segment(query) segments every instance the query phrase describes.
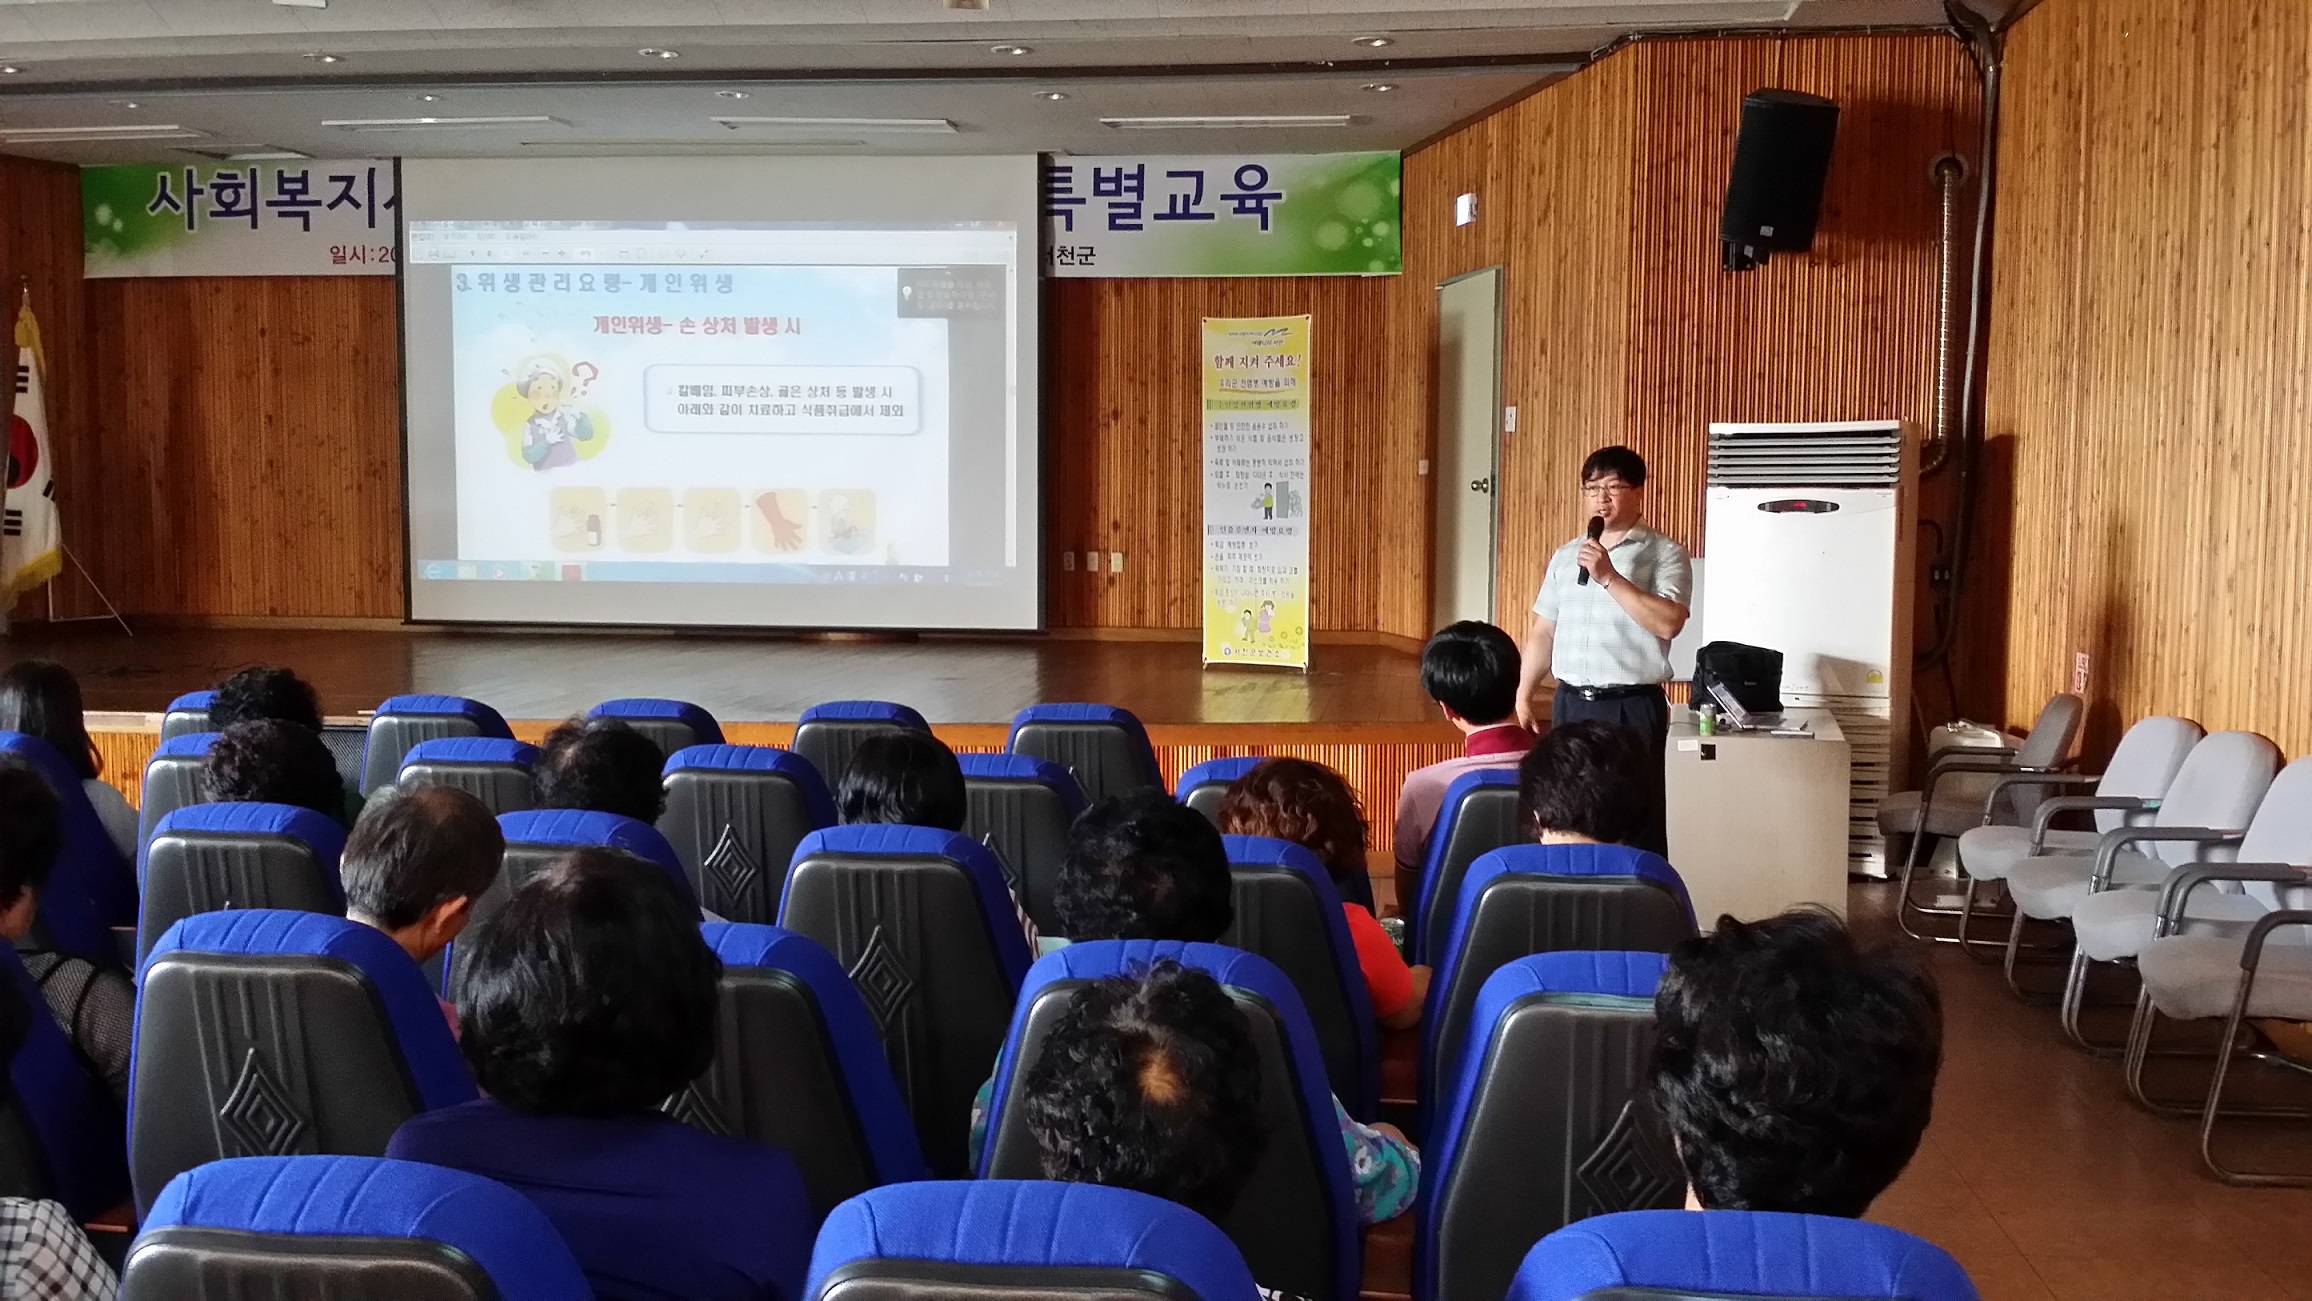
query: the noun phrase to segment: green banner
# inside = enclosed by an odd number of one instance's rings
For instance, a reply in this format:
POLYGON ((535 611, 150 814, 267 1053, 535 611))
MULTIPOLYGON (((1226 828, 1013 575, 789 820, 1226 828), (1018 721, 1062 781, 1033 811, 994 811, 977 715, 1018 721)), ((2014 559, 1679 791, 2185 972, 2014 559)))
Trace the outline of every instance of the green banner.
POLYGON ((398 267, 396 168, 389 159, 222 164, 95 166, 82 168, 85 274, 89 278, 190 276, 393 275, 398 267))
POLYGON ((1050 157, 1044 163, 1045 274, 1065 278, 1204 277, 1316 275, 1391 275, 1401 272, 1400 199, 1402 161, 1396 152, 1350 154, 1162 157, 1050 157))

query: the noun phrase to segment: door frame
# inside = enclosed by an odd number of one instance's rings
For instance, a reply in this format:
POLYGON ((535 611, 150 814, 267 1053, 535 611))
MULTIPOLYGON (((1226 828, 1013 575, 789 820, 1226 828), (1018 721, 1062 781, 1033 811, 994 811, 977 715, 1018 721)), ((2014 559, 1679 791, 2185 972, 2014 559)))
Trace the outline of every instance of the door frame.
POLYGON ((1432 321, 1432 397, 1430 418, 1433 427, 1430 547, 1431 570, 1427 605, 1432 628, 1439 627, 1441 589, 1450 576, 1439 571, 1443 522, 1437 505, 1444 480, 1444 443, 1448 433, 1436 417, 1447 378, 1443 373, 1436 326, 1442 322, 1441 296, 1448 287, 1488 275, 1494 279, 1493 310, 1494 335, 1491 394, 1488 407, 1491 432, 1489 467, 1489 544, 1485 558, 1487 575, 1484 620, 1498 623, 1500 567, 1502 441, 1504 436, 1502 399, 1505 352, 1505 266, 1497 263, 1462 272, 1437 281, 1432 292, 1441 304, 1432 321))

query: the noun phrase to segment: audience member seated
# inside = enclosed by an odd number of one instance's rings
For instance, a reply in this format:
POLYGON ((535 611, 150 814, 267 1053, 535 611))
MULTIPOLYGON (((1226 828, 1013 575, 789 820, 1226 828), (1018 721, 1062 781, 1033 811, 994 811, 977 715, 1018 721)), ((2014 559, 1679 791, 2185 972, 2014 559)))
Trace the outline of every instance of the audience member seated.
POLYGON ((1479 768, 1514 767, 1535 742, 1535 734, 1518 723, 1515 710, 1521 663, 1519 647, 1507 633, 1490 623, 1464 620, 1447 626, 1432 636, 1423 648, 1421 670, 1422 687, 1464 737, 1464 755, 1409 772, 1400 790, 1393 837, 1393 854, 1399 907, 1416 896, 1430 836, 1442 812, 1443 798, 1456 777, 1479 768))
POLYGON ((801 1177, 786 1153, 765 1145, 694 1129, 661 1112, 660 1105, 707 1069, 714 1050, 720 963, 701 937, 695 913, 661 869, 610 851, 584 848, 559 860, 514 891, 502 910, 476 928, 460 996, 461 1050, 486 1098, 413 1117, 396 1132, 385 1155, 456 1168, 497 1180, 529 1196, 565 1238, 600 1298, 799 1301, 815 1226, 801 1177))
MULTIPOLYGON (((118 1291, 118 1281, 65 1207, 53 1200, 0 1195, 0 1296, 38 1301, 111 1301, 118 1291)), ((14 979, 0 980, 0 1090, 8 1089, 8 1068, 25 1039, 34 1013, 14 979)))
POLYGON ((1044 1178, 1125 1188, 1171 1200, 1217 1223, 1225 1218, 1259 1163, 1269 1138, 1260 1107, 1262 1081, 1258 1055, 1242 1012, 1209 973, 1163 959, 1135 978, 1120 976, 1095 981, 1077 995, 1061 1015, 1026 1080, 1025 1120, 1038 1148, 1044 1178))
MULTIPOLYGON (((1282 757, 1262 760, 1230 786, 1220 808, 1219 828, 1223 833, 1274 837, 1294 842, 1312 851, 1345 893, 1352 878, 1365 874, 1367 825, 1357 794, 1335 770, 1307 760, 1282 757)), ((1418 1025, 1431 974, 1427 966, 1408 966, 1385 929, 1365 906, 1351 902, 1342 904, 1376 1020, 1386 1029, 1399 1030, 1418 1025)))
MULTIPOLYGON (((236 673, 218 685, 210 706, 210 729, 221 732, 238 723, 263 720, 292 724, 319 736, 325 726, 314 687, 287 667, 257 666, 236 673)), ((342 808, 324 811, 348 827, 356 820, 362 806, 362 795, 340 781, 342 808)))
POLYGON ((618 719, 570 719, 546 735, 533 774, 537 809, 577 809, 617 814, 655 825, 664 808, 661 751, 649 739, 618 719))
POLYGON ((48 742, 81 780, 82 788, 116 850, 125 858, 134 858, 138 847, 138 814, 118 789, 101 779, 101 758, 86 730, 82 692, 75 676, 61 664, 44 660, 19 661, 0 674, 0 730, 20 732, 48 742))
POLYGON ((968 815, 968 797, 962 770, 949 746, 930 733, 909 729, 888 729, 861 739, 843 773, 835 797, 840 824, 906 824, 961 832, 968 815))
POLYGON ((1653 1093, 1675 1139, 1689 1182, 1689 1208, 1860 1217, 1912 1159, 1930 1117, 1943 1040, 1937 989, 1910 953, 1895 948, 1861 949, 1836 915, 1810 906, 1751 924, 1723 917, 1714 932, 1683 943, 1672 955, 1656 997, 1657 1033, 1651 1068, 1653 1093))
MULTIPOLYGON (((1078 818, 1055 886, 1054 907, 1071 940, 1143 939, 1217 943, 1234 920, 1233 889, 1222 835, 1207 818, 1155 788, 1099 801, 1078 818)), ((1390 1219, 1410 1209, 1418 1189, 1420 1155, 1403 1133, 1387 1123, 1367 1127, 1351 1118, 1335 1099, 1334 1108, 1353 1177, 1360 1218, 1368 1225, 1390 1219)), ((974 1100, 970 1141, 975 1165, 985 1142, 992 1078, 974 1100)))
POLYGON ((36 771, 13 757, 0 758, 0 934, 15 944, 20 959, 38 984, 51 1016, 103 1078, 114 1099, 126 1101, 136 993, 127 973, 49 948, 45 937, 36 933, 37 899, 50 874, 61 846, 58 797, 36 771))
POLYGON ((220 732, 203 761, 200 783, 211 801, 262 802, 290 805, 319 812, 343 824, 353 805, 348 801, 330 753, 317 732, 283 721, 258 719, 234 723, 220 732))
POLYGON ((1552 728, 1535 743, 1519 764, 1520 820, 1535 841, 1544 844, 1627 844, 1647 826, 1648 788, 1634 767, 1645 759, 1625 730, 1592 719, 1552 728))
MULTIPOLYGON (((491 887, 499 872, 505 842, 498 822, 481 801, 469 793, 448 786, 388 787, 373 792, 348 838, 340 868, 348 918, 383 932, 422 966, 437 956, 466 928, 475 901, 491 887)), ((453 1004, 442 1003, 454 1034, 459 1027, 453 1004)))

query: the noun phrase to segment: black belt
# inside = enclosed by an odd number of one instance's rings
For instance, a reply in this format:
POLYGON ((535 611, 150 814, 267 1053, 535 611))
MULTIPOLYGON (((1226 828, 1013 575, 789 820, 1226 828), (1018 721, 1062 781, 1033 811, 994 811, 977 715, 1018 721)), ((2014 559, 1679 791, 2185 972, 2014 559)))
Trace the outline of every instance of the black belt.
POLYGON ((1561 684, 1563 688, 1584 701, 1595 702, 1616 700, 1648 695, 1663 695, 1662 684, 1652 684, 1596 686, 1561 684))

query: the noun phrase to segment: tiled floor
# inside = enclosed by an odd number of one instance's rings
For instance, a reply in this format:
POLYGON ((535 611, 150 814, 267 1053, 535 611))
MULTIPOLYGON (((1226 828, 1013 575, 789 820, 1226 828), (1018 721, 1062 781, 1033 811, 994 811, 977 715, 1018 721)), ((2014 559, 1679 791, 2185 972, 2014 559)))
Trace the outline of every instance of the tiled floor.
MULTIPOLYGON (((2126 1098, 2117 1060, 2093 1058, 2064 1041, 2051 1008, 2026 1006, 2007 995, 1997 968, 1938 945, 1931 957, 1944 997, 1947 1047, 1933 1124, 1913 1165, 1875 1207, 1871 1216, 1939 1242, 1968 1268, 1986 1301, 2242 1301, 2312 1297, 2312 1190, 2231 1188, 2206 1173, 2197 1151, 2197 1122, 2155 1118, 2126 1098)), ((2312 1121, 2242 1121, 2221 1131, 2222 1152, 2243 1164, 2312 1170, 2312 1121)), ((1881 931, 1893 898, 1884 886, 1857 886, 1853 897, 1857 927, 1881 931)), ((2154 1063, 2177 1092, 2201 1093, 2206 1078, 2201 1061, 2154 1063)), ((2312 1086, 2283 1082, 2297 1100, 2312 1100, 2312 1086)), ((2103 1023, 2115 1035, 2125 1028, 2114 1008, 2103 1023)))

